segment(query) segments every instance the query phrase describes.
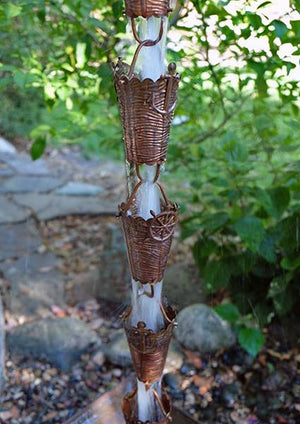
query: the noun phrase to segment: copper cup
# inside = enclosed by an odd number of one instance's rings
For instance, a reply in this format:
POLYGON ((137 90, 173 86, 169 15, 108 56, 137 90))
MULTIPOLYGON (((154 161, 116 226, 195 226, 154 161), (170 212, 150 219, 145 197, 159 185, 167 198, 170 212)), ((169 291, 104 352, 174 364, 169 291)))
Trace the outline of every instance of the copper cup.
POLYGON ((134 215, 127 215, 126 206, 123 202, 119 207, 126 244, 131 274, 134 280, 144 284, 154 284, 162 280, 167 263, 169 253, 176 224, 178 220, 178 206, 174 204, 164 206, 163 211, 157 215, 153 214, 153 218, 146 220, 141 217, 134 215))
POLYGON ((162 397, 160 402, 160 406, 163 411, 164 416, 161 420, 153 422, 143 422, 138 419, 137 403, 136 396, 137 390, 135 389, 131 392, 126 394, 123 399, 122 405, 122 409, 126 424, 166 424, 171 420, 170 416, 171 410, 171 405, 169 396, 163 390, 162 397))
POLYGON ((163 75, 155 82, 150 79, 146 79, 141 81, 137 75, 130 76, 130 72, 124 63, 119 61, 114 70, 114 76, 115 86, 118 98, 124 138, 126 158, 130 163, 151 165, 158 164, 162 164, 166 158, 167 148, 171 124, 177 99, 177 94, 180 77, 175 71, 175 64, 170 64, 168 75, 163 75))
POLYGON ((173 328, 175 325, 175 311, 170 307, 164 309, 162 308, 165 318, 165 327, 160 331, 156 333, 149 329, 146 329, 146 324, 143 322, 139 322, 136 327, 131 327, 130 322, 131 308, 128 309, 125 314, 124 321, 125 331, 132 358, 137 377, 141 381, 148 385, 157 381, 161 378, 165 364, 169 345, 172 335, 173 328))
POLYGON ((125 0, 125 13, 128 17, 132 18, 141 17, 148 18, 152 16, 159 17, 165 16, 172 11, 170 4, 170 0, 125 0))

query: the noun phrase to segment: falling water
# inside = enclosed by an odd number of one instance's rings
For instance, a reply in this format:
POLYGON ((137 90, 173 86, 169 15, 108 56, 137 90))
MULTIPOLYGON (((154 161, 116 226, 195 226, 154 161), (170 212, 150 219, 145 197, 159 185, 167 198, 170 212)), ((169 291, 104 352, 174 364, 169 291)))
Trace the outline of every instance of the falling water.
MULTIPOLYGON (((164 319, 161 310, 161 303, 162 281, 154 285, 154 297, 148 297, 145 293, 151 294, 151 288, 150 284, 143 285, 132 279, 132 302, 131 325, 136 326, 139 321, 145 322, 146 328, 157 332, 164 328, 164 319)), ((163 35, 161 41, 153 47, 144 47, 141 51, 137 66, 141 79, 149 78, 156 82, 165 71, 165 48, 167 24, 167 19, 163 17, 163 35)), ((157 186, 154 181, 156 170, 156 166, 145 166, 145 175, 143 175, 143 182, 137 194, 136 201, 138 215, 146 220, 152 217, 150 210, 157 214, 161 213, 160 199, 160 194, 157 186)), ((150 422, 157 421, 162 418, 162 414, 154 395, 153 388, 161 397, 161 380, 153 383, 148 387, 137 379, 138 418, 144 422, 148 421, 150 422)), ((156 40, 160 31, 161 19, 151 17, 148 19, 142 19, 139 30, 140 36, 143 40, 147 39, 156 40)))
MULTIPOLYGON (((140 69, 140 75, 141 79, 149 78, 155 81, 160 78, 161 75, 165 73, 165 51, 167 22, 168 22, 166 18, 163 18, 163 35, 160 42, 153 46, 149 47, 145 47, 141 50, 138 61, 137 68, 140 69)), ((142 40, 148 39, 152 40, 156 40, 160 32, 161 18, 151 17, 148 19, 142 19, 139 30, 140 30, 140 36, 142 40)))
POLYGON ((155 422, 163 418, 162 413, 156 402, 154 394, 153 389, 157 392, 158 396, 161 397, 161 380, 150 385, 148 391, 144 383, 137 380, 137 396, 138 402, 139 420, 145 422, 149 421, 150 422, 155 422))
MULTIPOLYGON (((139 321, 145 322, 147 329, 157 332, 164 328, 164 320, 161 308, 162 281, 155 284, 154 288, 154 297, 147 296, 146 293, 151 294, 151 288, 150 284, 143 285, 132 279, 132 302, 131 325, 136 327, 139 321)), ((138 193, 137 199, 138 215, 145 219, 152 218, 150 210, 157 214, 161 211, 160 202, 160 195, 156 184, 153 182, 156 170, 156 166, 146 166, 146 174, 143 178, 143 182, 138 193)), ((137 380, 138 415, 140 420, 145 422, 148 420, 151 422, 161 418, 161 413, 156 401, 153 391, 154 385, 157 392, 161 392, 160 382, 154 383, 148 389, 144 383, 137 380)))
POLYGON ((164 328, 164 321, 160 306, 161 300, 162 282, 156 283, 154 289, 154 297, 150 298, 142 293, 150 293, 150 285, 142 285, 134 280, 132 278, 132 306, 131 321, 131 325, 136 327, 138 322, 142 321, 146 323, 146 328, 157 332, 164 328))
MULTIPOLYGON (((146 323, 146 327, 156 332, 160 330, 164 327, 164 321, 160 306, 161 304, 162 281, 154 285, 154 297, 150 298, 147 294, 151 294, 151 288, 150 284, 143 285, 132 279, 132 319, 131 324, 135 327, 140 320, 146 323)), ((140 188, 137 196, 138 216, 147 219, 152 218, 150 210, 157 214, 161 212, 160 201, 160 195, 157 185, 153 182, 156 171, 156 166, 145 166, 145 170, 143 178, 143 182, 140 188)))
POLYGON ((160 197, 159 190, 156 184, 153 182, 156 171, 156 166, 145 166, 146 170, 146 174, 143 179, 143 183, 140 188, 137 195, 138 212, 138 216, 140 216, 146 220, 153 217, 151 216, 150 209, 156 214, 160 213, 161 209, 160 204, 160 197))

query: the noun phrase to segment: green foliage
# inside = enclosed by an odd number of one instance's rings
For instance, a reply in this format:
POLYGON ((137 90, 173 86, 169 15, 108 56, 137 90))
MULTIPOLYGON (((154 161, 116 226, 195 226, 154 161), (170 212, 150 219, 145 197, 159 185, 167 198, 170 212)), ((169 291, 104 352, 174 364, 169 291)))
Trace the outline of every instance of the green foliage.
POLYGON ((41 157, 42 156, 46 146, 46 138, 44 137, 38 137, 40 138, 36 138, 35 142, 32 144, 31 149, 31 155, 34 160, 35 160, 41 157))
POLYGON ((253 356, 257 356, 256 355, 264 344, 264 337, 260 330, 257 328, 250 328, 244 327, 242 328, 241 328, 238 334, 238 340, 242 347, 244 347, 247 352, 253 356))
POLYGON ((264 343, 264 336, 260 329, 253 325, 253 318, 250 316, 245 317, 241 317, 238 308, 234 305, 230 303, 225 303, 215 307, 215 311, 224 319, 231 323, 236 331, 238 335, 238 340, 241 346, 252 356, 256 356, 262 347, 264 343))
MULTIPOLYGON (((170 19, 173 34, 179 35, 180 43, 175 46, 171 43, 168 50, 168 61, 177 61, 182 76, 175 123, 170 138, 167 168, 172 174, 184 215, 182 225, 183 237, 194 237, 193 255, 209 291, 226 290, 242 315, 251 313, 263 326, 274 317, 293 313, 299 296, 300 261, 299 256, 300 185, 299 112, 299 70, 295 68, 299 60, 300 23, 295 17, 295 11, 299 10, 299 0, 291 1, 291 10, 274 19, 267 13, 271 2, 212 0, 194 0, 189 3, 180 1, 170 19), (291 53, 283 53, 287 45, 291 53)), ((37 159, 42 153, 46 143, 79 143, 91 155, 121 150, 121 129, 110 64, 120 55, 133 52, 132 37, 126 33, 127 20, 122 14, 123 0, 3 0, 0 6, 0 86, 3 107, 0 118, 1 131, 12 137, 22 135, 34 141, 31 154, 37 159)), ((257 329, 246 325, 239 338, 245 348, 254 353, 262 342, 257 329)))

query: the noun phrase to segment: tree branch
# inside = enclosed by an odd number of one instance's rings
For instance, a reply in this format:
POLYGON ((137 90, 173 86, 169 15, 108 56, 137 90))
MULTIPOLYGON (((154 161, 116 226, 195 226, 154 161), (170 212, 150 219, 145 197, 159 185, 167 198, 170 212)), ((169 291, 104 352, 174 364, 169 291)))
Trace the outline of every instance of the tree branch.
POLYGON ((244 97, 236 108, 229 114, 227 113, 224 117, 220 124, 215 127, 204 133, 199 137, 193 140, 193 142, 198 143, 204 142, 207 139, 213 136, 221 130, 231 118, 232 118, 239 112, 246 101, 250 96, 251 98, 251 94, 247 95, 249 96, 244 97))

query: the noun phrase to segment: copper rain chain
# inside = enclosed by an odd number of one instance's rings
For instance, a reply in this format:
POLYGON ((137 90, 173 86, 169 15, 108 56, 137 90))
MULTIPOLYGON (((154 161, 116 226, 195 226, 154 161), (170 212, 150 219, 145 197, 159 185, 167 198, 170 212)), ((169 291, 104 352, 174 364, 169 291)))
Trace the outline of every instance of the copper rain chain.
MULTIPOLYGON (((159 43, 163 34, 163 21, 171 10, 169 0, 125 0, 125 13, 130 20, 134 37, 138 44, 130 67, 120 59, 114 66, 114 80, 119 106, 123 130, 126 160, 136 170, 137 182, 127 200, 118 207, 127 248, 128 258, 132 278, 142 285, 150 284, 151 290, 142 295, 153 296, 155 285, 163 279, 165 269, 178 216, 178 206, 169 201, 162 186, 158 181, 161 165, 166 161, 169 133, 177 98, 177 93, 180 77, 176 72, 176 64, 169 64, 167 73, 154 81, 150 78, 142 79, 135 70, 140 51, 159 43), (135 200, 144 181, 139 169, 142 165, 156 166, 156 174, 153 181, 161 194, 161 209, 158 214, 150 210, 151 218, 145 219, 139 215, 135 205, 135 200), (159 32, 156 39, 141 40, 136 29, 135 18, 148 18, 155 17, 161 19, 159 32)), ((160 304, 164 320, 164 328, 157 333, 147 328, 145 322, 140 321, 133 327, 130 320, 131 308, 124 313, 124 326, 134 366, 138 379, 147 387, 161 379, 173 328, 175 324, 175 314, 173 310, 160 304)), ((137 389, 125 395, 122 405, 124 417, 127 424, 166 424, 171 418, 171 408, 169 399, 162 389, 160 396, 153 388, 153 393, 162 414, 158 421, 140 421, 138 417, 137 389)))

